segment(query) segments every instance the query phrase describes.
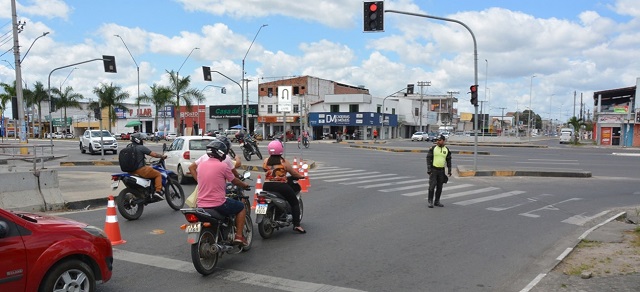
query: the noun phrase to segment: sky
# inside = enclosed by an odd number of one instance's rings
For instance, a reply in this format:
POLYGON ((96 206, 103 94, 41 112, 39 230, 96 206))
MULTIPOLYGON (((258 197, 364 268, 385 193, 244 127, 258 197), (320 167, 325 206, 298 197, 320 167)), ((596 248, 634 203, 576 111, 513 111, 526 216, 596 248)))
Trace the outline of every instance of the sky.
MULTIPOLYGON (((37 80, 47 84, 50 76, 51 87, 70 86, 88 100, 97 99, 91 90, 104 82, 120 86, 134 98, 138 95, 138 66, 140 94, 147 93, 153 84, 168 85, 168 71, 178 71, 181 76, 190 76, 193 88, 204 89, 207 105, 240 104, 240 86, 214 72, 212 82, 204 82, 201 66, 208 66, 240 84, 244 59, 250 103, 257 102, 257 84, 290 77, 307 75, 369 89, 373 96, 384 97, 419 81, 431 82, 424 94, 444 94, 457 90, 459 112, 474 112, 469 100, 469 86, 474 84, 474 44, 470 32, 458 23, 388 12, 385 16, 385 32, 363 33, 363 1, 343 0, 108 0, 16 0, 18 20, 27 22, 19 36, 22 76, 30 89, 37 80), (103 55, 115 55, 118 73, 104 73, 102 62, 92 62, 51 72, 56 68, 101 57, 103 55), (225 87, 228 93, 222 94, 215 86, 225 87), (28 56, 23 55, 32 44, 28 56)), ((590 110, 594 91, 634 86, 640 75, 640 10, 636 0, 543 0, 533 1, 511 0, 469 0, 449 1, 427 0, 384 1, 384 9, 454 19, 462 22, 472 31, 477 43, 477 76, 483 111, 492 115, 530 108, 543 117, 565 121, 574 113, 574 92, 579 105, 581 95, 590 110)), ((0 0, 0 54, 7 52, 0 57, 0 82, 9 83, 15 81, 15 58, 12 51, 11 18, 11 0, 0 0)))

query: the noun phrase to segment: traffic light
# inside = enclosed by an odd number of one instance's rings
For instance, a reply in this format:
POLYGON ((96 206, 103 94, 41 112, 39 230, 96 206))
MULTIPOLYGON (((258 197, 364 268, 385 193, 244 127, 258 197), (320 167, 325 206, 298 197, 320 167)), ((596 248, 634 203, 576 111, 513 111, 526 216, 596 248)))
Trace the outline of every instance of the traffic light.
POLYGON ((57 110, 56 108, 55 99, 52 97, 50 97, 49 102, 49 113, 55 112, 57 110))
POLYGON ((478 106, 478 93, 477 91, 478 85, 474 85, 470 86, 471 97, 470 101, 472 105, 477 106, 478 106))
POLYGON ((116 65, 114 56, 110 56, 104 55, 102 57, 105 72, 110 73, 117 73, 116 65))
POLYGON ((212 81, 211 72, 210 67, 206 66, 202 66, 203 74, 205 82, 206 81, 212 81))
POLYGON ((384 1, 364 1, 364 32, 380 32, 384 31, 384 1))
POLYGON ((99 108, 94 108, 94 116, 97 120, 101 120, 101 109, 99 108))

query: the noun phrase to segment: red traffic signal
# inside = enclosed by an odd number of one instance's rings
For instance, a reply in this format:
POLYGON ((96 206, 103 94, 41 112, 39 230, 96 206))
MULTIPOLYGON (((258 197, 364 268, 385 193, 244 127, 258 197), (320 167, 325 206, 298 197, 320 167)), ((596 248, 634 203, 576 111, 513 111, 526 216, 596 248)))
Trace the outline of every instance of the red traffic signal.
POLYGON ((470 101, 472 105, 477 106, 478 104, 478 94, 477 89, 478 85, 473 85, 469 87, 471 88, 470 89, 471 97, 470 101))
POLYGON ((379 32, 384 31, 384 1, 365 1, 364 4, 364 16, 363 14, 364 22, 364 32, 379 32))

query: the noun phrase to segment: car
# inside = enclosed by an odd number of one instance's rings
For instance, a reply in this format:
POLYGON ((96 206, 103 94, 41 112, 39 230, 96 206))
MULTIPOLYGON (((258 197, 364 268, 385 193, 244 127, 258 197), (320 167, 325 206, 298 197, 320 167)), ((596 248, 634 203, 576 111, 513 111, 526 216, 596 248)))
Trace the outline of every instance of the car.
POLYGON ((0 208, 0 291, 63 291, 72 287, 80 291, 95 291, 97 282, 105 283, 111 279, 112 275, 113 253, 112 244, 102 229, 66 218, 20 211, 11 211, 0 208))
POLYGON ((433 132, 429 132, 428 135, 427 141, 433 142, 437 141, 438 136, 437 133, 433 132))
POLYGON ((168 141, 172 141, 176 139, 177 135, 178 134, 172 133, 167 133, 165 136, 165 140, 168 141))
POLYGON ((72 133, 65 133, 65 138, 68 139, 74 139, 75 137, 76 136, 72 133))
MULTIPOLYGON (((54 132, 53 134, 49 133, 46 134, 46 138, 61 139, 65 136, 60 132, 54 132)), ((11 132, 8 133, 11 134, 11 132)))
POLYGON ((164 153, 167 157, 165 160, 166 169, 174 171, 178 176, 178 183, 185 184, 192 179, 192 175, 189 171, 189 166, 199 158, 206 153, 206 145, 215 140, 215 137, 207 136, 181 136, 176 138, 166 149, 164 153))
POLYGON ((86 153, 88 150, 90 154, 94 154, 101 151, 104 147, 104 151, 112 151, 113 154, 117 154, 118 148, 118 144, 116 140, 109 131, 105 130, 86 130, 80 138, 80 149, 81 153, 86 153))
POLYGON ((224 131, 224 135, 231 141, 235 142, 236 140, 236 139, 235 135, 241 131, 238 129, 229 129, 224 131))
POLYGON ((422 132, 416 132, 412 135, 411 140, 412 141, 428 141, 428 133, 422 132))

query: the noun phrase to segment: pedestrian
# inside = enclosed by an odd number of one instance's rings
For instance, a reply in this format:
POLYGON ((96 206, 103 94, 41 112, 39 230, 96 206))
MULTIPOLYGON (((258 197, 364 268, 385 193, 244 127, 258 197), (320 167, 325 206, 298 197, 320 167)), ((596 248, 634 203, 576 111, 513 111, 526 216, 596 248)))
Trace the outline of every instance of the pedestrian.
POLYGON ((445 207, 440 202, 443 184, 446 183, 451 175, 451 154, 449 150, 445 145, 445 135, 440 135, 437 139, 437 144, 433 146, 428 150, 426 158, 427 162, 427 172, 429 176, 428 203, 428 207, 433 209, 434 206, 445 207), (448 171, 445 176, 445 165, 448 171), (434 192, 435 194, 435 203, 434 200, 434 192))
POLYGON ((374 129, 373 131, 373 135, 374 141, 377 139, 378 135, 378 133, 377 129, 374 129))

